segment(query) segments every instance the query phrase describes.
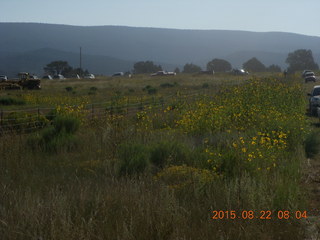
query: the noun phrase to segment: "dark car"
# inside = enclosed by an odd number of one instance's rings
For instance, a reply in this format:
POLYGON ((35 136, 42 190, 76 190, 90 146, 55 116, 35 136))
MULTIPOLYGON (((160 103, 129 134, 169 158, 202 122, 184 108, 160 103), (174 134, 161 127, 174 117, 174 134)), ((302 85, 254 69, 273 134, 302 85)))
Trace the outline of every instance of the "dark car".
POLYGON ((247 75, 250 73, 248 72, 243 69, 233 69, 232 72, 234 75, 247 75))

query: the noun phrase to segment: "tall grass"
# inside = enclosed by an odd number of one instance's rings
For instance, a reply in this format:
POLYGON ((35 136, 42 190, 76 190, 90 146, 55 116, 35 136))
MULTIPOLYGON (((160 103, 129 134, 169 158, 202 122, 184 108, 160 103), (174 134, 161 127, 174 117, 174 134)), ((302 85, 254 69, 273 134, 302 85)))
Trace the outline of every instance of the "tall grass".
POLYGON ((300 186, 301 174, 300 168, 305 156, 303 145, 308 133, 308 127, 303 114, 304 97, 299 86, 271 81, 262 81, 237 86, 212 97, 205 96, 198 100, 180 98, 163 106, 146 108, 135 114, 114 113, 98 119, 86 120, 81 126, 79 116, 65 114, 61 119, 54 117, 52 125, 39 134, 33 144, 56 145, 55 155, 39 146, 35 148, 30 146, 30 135, 3 135, 0 139, 0 233, 1 239, 137 239, 301 239, 305 237, 304 221, 291 218, 287 220, 276 218, 277 210, 297 211, 306 209, 303 190, 300 186), (258 215, 263 211, 272 211, 272 220, 251 219, 211 219, 214 210, 223 211, 253 211, 258 215), (72 143, 76 138, 76 148, 62 149, 72 143), (60 146, 53 144, 54 139, 59 139, 60 146), (61 134, 72 138, 60 138, 61 134))

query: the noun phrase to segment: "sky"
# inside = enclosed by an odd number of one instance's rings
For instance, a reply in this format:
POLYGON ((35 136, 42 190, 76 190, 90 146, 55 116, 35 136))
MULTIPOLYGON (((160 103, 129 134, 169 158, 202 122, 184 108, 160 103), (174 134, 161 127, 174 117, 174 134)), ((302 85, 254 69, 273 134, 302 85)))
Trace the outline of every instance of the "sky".
POLYGON ((261 32, 279 31, 282 32, 290 32, 320 37, 320 0, 201 0, 84 0, 0 0, 0 22, 28 22, 62 24, 81 26, 96 26, 109 25, 143 27, 169 28, 182 29, 208 29, 241 30, 261 32))

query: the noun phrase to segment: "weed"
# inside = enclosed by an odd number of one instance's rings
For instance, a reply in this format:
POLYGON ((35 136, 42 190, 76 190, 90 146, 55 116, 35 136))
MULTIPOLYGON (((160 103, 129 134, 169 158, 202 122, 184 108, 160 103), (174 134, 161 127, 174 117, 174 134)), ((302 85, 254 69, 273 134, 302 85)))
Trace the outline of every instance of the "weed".
POLYGON ((149 164, 148 157, 148 153, 146 148, 144 145, 135 143, 125 143, 118 147, 118 156, 119 160, 118 169, 118 173, 120 176, 127 175, 141 174, 142 173, 148 168, 149 164))

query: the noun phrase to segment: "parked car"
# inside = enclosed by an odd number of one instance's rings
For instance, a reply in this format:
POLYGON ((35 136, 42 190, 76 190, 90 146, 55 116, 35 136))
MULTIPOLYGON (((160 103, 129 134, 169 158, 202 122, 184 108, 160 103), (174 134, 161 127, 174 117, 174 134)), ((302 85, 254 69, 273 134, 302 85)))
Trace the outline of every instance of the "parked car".
POLYGON ((38 76, 34 75, 30 75, 30 79, 38 80, 39 79, 38 76))
POLYGON ((308 94, 309 98, 309 111, 311 115, 316 115, 317 111, 317 108, 320 107, 320 85, 316 85, 315 87, 314 85, 312 92, 308 94))
POLYGON ((8 80, 7 76, 3 75, 0 75, 0 82, 7 81, 8 80))
POLYGON ((315 74, 310 70, 304 70, 302 73, 302 77, 305 78, 306 74, 311 72, 311 73, 315 74))
POLYGON ((112 77, 120 76, 124 76, 124 73, 122 72, 117 72, 113 74, 112 77))
POLYGON ((55 76, 54 74, 53 79, 58 79, 62 80, 66 78, 62 75, 60 74, 56 75, 55 76))
POLYGON ((304 77, 305 83, 310 82, 315 82, 316 80, 315 74, 312 72, 308 72, 304 74, 304 77))
POLYGON ((150 75, 151 76, 174 76, 177 74, 174 72, 169 72, 163 71, 159 71, 150 75))
POLYGON ((52 80, 53 79, 51 75, 45 75, 41 78, 43 79, 47 79, 52 80))
POLYGON ((94 74, 88 74, 84 76, 84 79, 95 79, 95 78, 94 74))
POLYGON ((250 72, 243 70, 245 69, 233 69, 232 72, 234 75, 248 75, 249 73, 250 72))

